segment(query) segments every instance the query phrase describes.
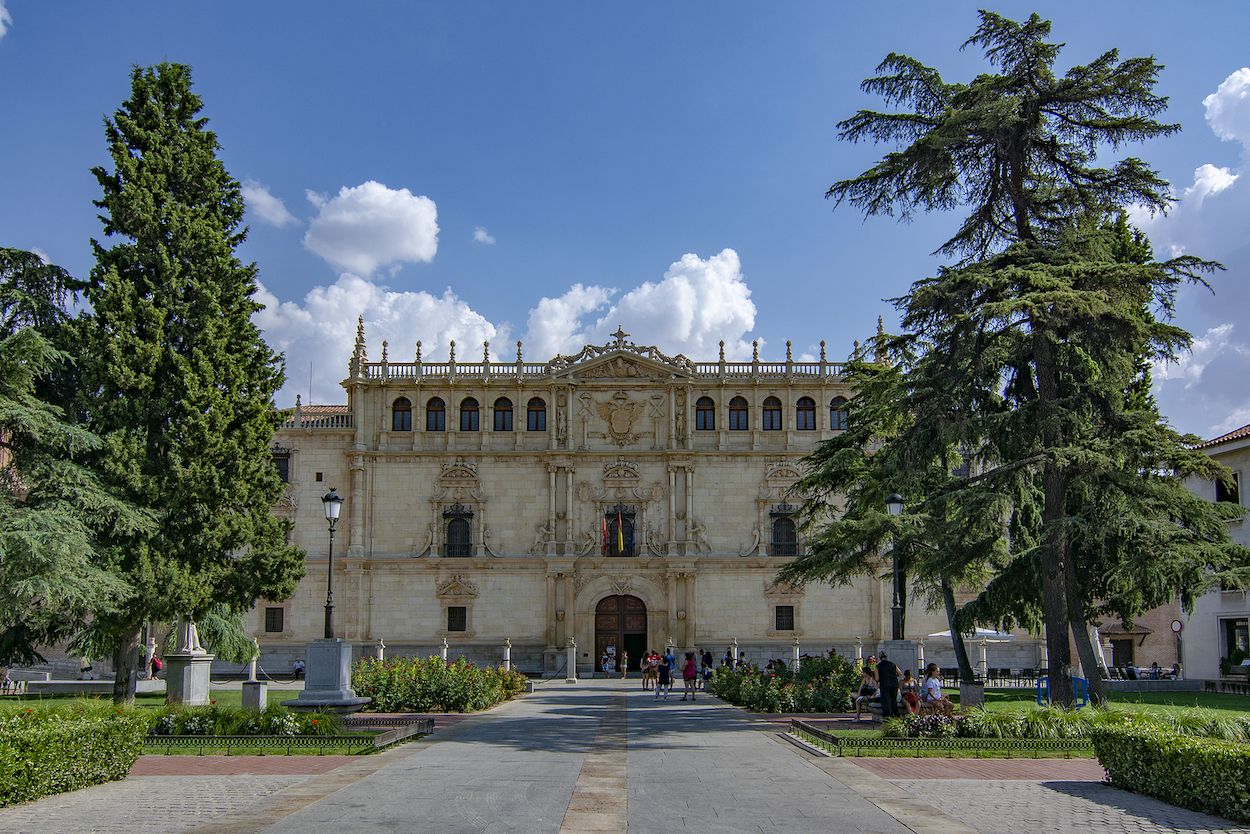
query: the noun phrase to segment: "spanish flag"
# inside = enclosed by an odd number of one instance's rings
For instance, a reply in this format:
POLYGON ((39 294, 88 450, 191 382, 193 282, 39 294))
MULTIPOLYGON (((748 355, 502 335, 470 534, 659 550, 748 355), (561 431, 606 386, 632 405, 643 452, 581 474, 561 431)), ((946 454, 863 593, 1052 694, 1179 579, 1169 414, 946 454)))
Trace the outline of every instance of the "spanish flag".
POLYGON ((624 549, 623 530, 621 513, 618 510, 617 529, 617 547, 618 553, 623 553, 624 549))

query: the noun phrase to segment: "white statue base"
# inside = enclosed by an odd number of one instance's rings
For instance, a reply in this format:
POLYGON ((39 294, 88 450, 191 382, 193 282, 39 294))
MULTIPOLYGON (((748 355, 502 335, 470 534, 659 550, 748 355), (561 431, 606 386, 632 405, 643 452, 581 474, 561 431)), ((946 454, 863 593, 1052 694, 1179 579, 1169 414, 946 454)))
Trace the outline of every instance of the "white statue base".
POLYGON ((324 710, 342 713, 349 713, 358 711, 371 702, 370 698, 358 698, 350 686, 352 655, 352 645, 339 638, 313 640, 307 648, 305 674, 305 687, 298 698, 282 702, 284 706, 298 710, 324 710))
POLYGON ((177 652, 164 655, 167 703, 188 706, 201 706, 210 704, 210 672, 214 655, 202 652, 177 652))

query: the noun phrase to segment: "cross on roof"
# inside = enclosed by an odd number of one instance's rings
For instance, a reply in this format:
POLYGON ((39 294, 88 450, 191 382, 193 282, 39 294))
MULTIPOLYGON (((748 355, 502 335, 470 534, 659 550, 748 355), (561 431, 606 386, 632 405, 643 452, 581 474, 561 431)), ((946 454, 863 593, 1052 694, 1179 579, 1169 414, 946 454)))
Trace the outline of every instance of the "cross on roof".
POLYGON ((623 331, 623 327, 618 324, 618 330, 614 333, 610 334, 616 339, 616 348, 621 348, 624 346, 625 340, 630 334, 623 331))

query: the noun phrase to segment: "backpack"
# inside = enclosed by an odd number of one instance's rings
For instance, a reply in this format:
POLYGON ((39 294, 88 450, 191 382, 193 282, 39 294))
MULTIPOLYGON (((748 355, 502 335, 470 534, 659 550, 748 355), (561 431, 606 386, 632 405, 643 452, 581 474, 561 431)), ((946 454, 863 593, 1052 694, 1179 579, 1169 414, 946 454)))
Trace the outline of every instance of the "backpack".
POLYGON ((153 667, 158 671, 162 671, 164 665, 162 660, 158 657, 153 657, 153 667))

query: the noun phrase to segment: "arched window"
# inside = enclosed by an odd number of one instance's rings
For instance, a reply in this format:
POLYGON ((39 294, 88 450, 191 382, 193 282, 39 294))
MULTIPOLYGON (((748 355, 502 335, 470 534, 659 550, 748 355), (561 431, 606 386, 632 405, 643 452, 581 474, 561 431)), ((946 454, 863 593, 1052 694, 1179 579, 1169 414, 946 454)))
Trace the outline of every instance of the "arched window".
POLYGON ((778 431, 782 429, 782 405, 778 398, 770 396, 764 400, 763 404, 762 421, 762 429, 766 431, 778 431))
POLYGON ((847 398, 842 397, 838 397, 833 399, 830 405, 830 428, 835 431, 845 431, 849 425, 849 410, 847 398))
POLYGON ((749 407, 746 399, 740 396, 735 396, 730 402, 728 408, 728 415, 729 421, 728 426, 729 430, 734 431, 740 430, 744 431, 749 429, 749 407))
POLYGON ((440 398, 435 397, 430 399, 427 403, 426 410, 426 431, 438 432, 442 432, 446 430, 446 409, 444 401, 440 398))
POLYGON ((392 405, 392 431, 399 432, 407 432, 412 430, 412 411, 410 402, 407 398, 401 397, 395 400, 392 405))
POLYGON ((460 407, 460 431, 465 432, 480 431, 480 424, 479 405, 477 400, 470 397, 463 400, 460 407))
POLYGON ((699 398, 696 403, 695 410, 695 429, 698 431, 711 431, 715 430, 715 402, 709 397, 704 396, 699 398))
POLYGON ((772 525, 772 538, 771 555, 775 557, 792 557, 797 556, 797 531, 795 523, 788 515, 780 515, 774 514, 772 525))
POLYGON ((796 404, 796 430, 815 430, 816 426, 816 405, 814 400, 809 397, 801 397, 796 404))
POLYGON ((635 556, 635 521, 636 515, 633 509, 622 505, 618 505, 605 511, 605 522, 607 533, 607 540, 604 554, 610 557, 635 556))
POLYGON ((513 410, 511 401, 506 398, 499 398, 494 402, 493 417, 493 430, 499 432, 509 432, 513 430, 513 410))
POLYGON ((442 514, 445 522, 446 532, 444 555, 448 557, 472 557, 472 529, 473 509, 457 503, 444 510, 442 514))
POLYGON ((535 397, 528 402, 527 409, 527 431, 538 432, 546 431, 546 411, 545 402, 543 399, 535 397))

